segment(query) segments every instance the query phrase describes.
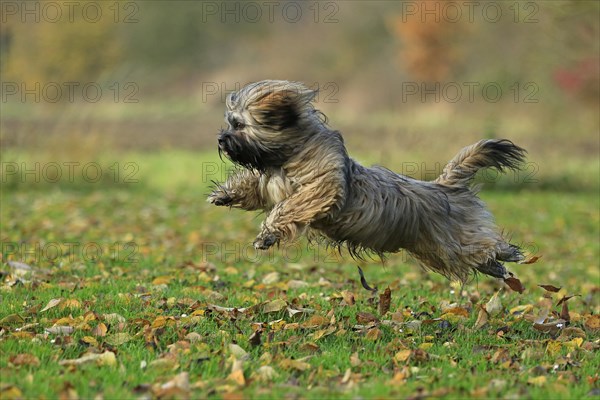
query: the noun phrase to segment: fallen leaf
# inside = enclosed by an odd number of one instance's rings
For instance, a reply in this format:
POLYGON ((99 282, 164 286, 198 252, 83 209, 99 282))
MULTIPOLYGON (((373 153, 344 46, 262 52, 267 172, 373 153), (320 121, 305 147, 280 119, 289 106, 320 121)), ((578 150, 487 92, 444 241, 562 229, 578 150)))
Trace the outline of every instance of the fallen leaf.
POLYGON ((525 291, 525 287, 524 287, 519 279, 514 277, 508 277, 510 278, 505 278, 504 281, 512 290, 518 292, 518 293, 522 293, 525 291))
POLYGON ((378 305, 379 314, 382 315, 386 314, 389 311, 391 303, 391 291, 389 287, 387 287, 382 294, 379 295, 379 307, 378 305))
POLYGON ((565 326, 566 325, 566 321, 562 320, 555 320, 551 322, 541 323, 534 323, 533 325, 534 329, 535 329, 541 332, 548 333, 555 335, 561 331, 565 326))
MULTIPOLYGON (((182 372, 174 376, 171 380, 170 380, 161 385, 161 390, 162 390, 160 398, 169 398, 164 391, 173 389, 175 388, 180 390, 185 393, 189 392, 190 388, 189 379, 189 372, 182 372)), ((177 398, 177 396, 174 397, 177 398)))
POLYGON ((284 369, 294 369, 299 371, 303 371, 307 370, 311 368, 310 364, 301 360, 288 359, 284 359, 278 364, 284 369))
POLYGON ((298 289, 307 287, 310 285, 306 282, 301 280, 289 280, 287 284, 289 289, 298 289))
POLYGON ((253 332, 250 336, 248 340, 251 345, 256 347, 261 345, 261 337, 262 329, 257 329, 257 330, 253 332))
POLYGON ((570 299, 574 297, 578 297, 580 295, 573 295, 569 296, 565 296, 559 300, 559 301, 556 306, 558 307, 559 306, 564 303, 570 299))
POLYGON ((596 331, 600 330, 600 315, 596 314, 595 315, 591 315, 585 318, 584 326, 586 330, 595 331, 596 331))
POLYGON ((394 359, 397 361, 402 363, 403 362, 407 361, 410 357, 412 353, 413 352, 409 349, 403 349, 405 350, 401 350, 395 354, 394 359))
POLYGON ((36 367, 40 365, 39 359, 34 355, 26 353, 21 353, 16 355, 9 357, 9 361, 11 365, 18 366, 34 366, 36 367))
POLYGON ((329 326, 328 328, 314 332, 311 336, 312 339, 316 341, 323 337, 327 336, 336 331, 337 328, 334 326, 329 326))
POLYGON ((532 264, 538 261, 542 256, 541 255, 539 256, 533 256, 525 260, 519 262, 519 264, 532 264))
POLYGON ((259 381, 262 382, 269 382, 276 378, 278 374, 273 367, 266 365, 268 366, 263 366, 259 367, 253 376, 259 381))
POLYGON ((132 338, 130 334, 125 332, 119 332, 121 333, 117 333, 110 335, 106 336, 104 340, 107 343, 113 346, 117 346, 125 343, 131 340, 132 338))
POLYGON ((361 365, 362 363, 359 357, 359 355, 357 351, 350 356, 350 363, 352 367, 357 367, 361 365))
POLYGON ((357 322, 357 323, 362 324, 366 324, 374 322, 379 322, 379 320, 375 315, 365 312, 358 312, 356 316, 357 322))
POLYGON ((499 297, 499 292, 496 292, 491 298, 488 302, 485 307, 485 309, 489 315, 490 316, 495 316, 499 314, 502 310, 503 309, 502 304, 499 297))
POLYGON ((249 354, 240 346, 236 344, 232 343, 230 343, 228 347, 231 354, 238 360, 244 360, 249 359, 249 354))
POLYGON ((367 331, 366 338, 368 340, 375 341, 380 339, 383 335, 382 331, 378 328, 377 327, 370 329, 367 331))
POLYGON ((57 298, 55 299, 51 299, 47 304, 40 312, 43 312, 55 307, 59 305, 63 299, 61 298, 57 298))
POLYGON ((545 385, 547 383, 547 379, 545 376, 541 375, 540 376, 528 378, 527 383, 531 385, 540 387, 545 385))
POLYGON ((568 308, 568 304, 567 301, 564 301, 562 305, 561 313, 560 314, 560 318, 565 320, 567 323, 570 322, 570 316, 568 308))
POLYGON ((533 305, 529 304, 525 304, 527 305, 521 305, 514 307, 509 310, 509 314, 510 314, 514 316, 520 316, 529 312, 533 310, 533 305))
POLYGON ((277 299, 263 305, 262 308, 262 312, 265 313, 269 313, 278 312, 286 308, 288 305, 286 301, 282 299, 277 299))
POLYGON ((0 324, 1 326, 12 325, 19 325, 25 322, 25 320, 18 314, 10 314, 0 320, 0 324))
POLYGON ((559 292, 562 288, 560 287, 556 287, 552 285, 538 285, 538 286, 543 288, 544 290, 555 293, 559 292))
POLYGON ((77 359, 68 359, 59 361, 59 365, 75 365, 75 366, 91 362, 95 362, 99 365, 103 365, 112 366, 116 365, 116 358, 115 353, 108 351, 100 354, 94 353, 87 354, 77 359))
POLYGON ((243 371, 243 361, 238 359, 236 359, 235 361, 234 359, 232 366, 232 370, 227 379, 235 383, 236 385, 241 386, 245 386, 246 382, 243 371))
POLYGON ((45 331, 52 334, 68 335, 74 332, 74 327, 70 326, 51 326, 53 327, 46 328, 45 331))
POLYGON ((279 272, 275 271, 264 276, 262 280, 262 283, 266 285, 274 284, 280 280, 280 276, 279 272))
POLYGON ((126 319, 122 316, 120 314, 114 313, 108 313, 110 314, 105 314, 102 316, 105 321, 110 324, 121 323, 125 323, 126 319))
POLYGON ((108 329, 106 325, 104 323, 100 322, 96 327, 92 328, 91 333, 91 334, 95 336, 102 337, 106 336, 108 329))
POLYGON ((300 324, 300 327, 308 329, 311 329, 327 325, 329 324, 329 319, 326 318, 320 315, 314 315, 306 321, 300 324))
POLYGON ((355 304, 355 297, 354 293, 345 290, 341 292, 342 297, 345 304, 345 305, 352 306, 355 304))

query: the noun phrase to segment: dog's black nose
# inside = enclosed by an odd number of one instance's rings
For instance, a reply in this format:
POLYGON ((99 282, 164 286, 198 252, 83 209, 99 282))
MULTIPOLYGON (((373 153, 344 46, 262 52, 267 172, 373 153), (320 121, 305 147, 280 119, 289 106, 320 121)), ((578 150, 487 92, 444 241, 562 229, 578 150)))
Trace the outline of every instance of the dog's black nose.
POLYGON ((218 138, 218 143, 219 145, 223 145, 226 144, 227 140, 231 135, 227 132, 224 132, 220 134, 218 138))

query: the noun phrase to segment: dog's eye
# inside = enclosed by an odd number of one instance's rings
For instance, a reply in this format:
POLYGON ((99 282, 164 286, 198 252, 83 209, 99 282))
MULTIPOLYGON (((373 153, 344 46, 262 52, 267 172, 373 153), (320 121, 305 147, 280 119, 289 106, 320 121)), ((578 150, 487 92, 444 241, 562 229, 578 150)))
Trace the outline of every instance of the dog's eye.
POLYGON ((242 122, 236 121, 233 124, 233 128, 236 130, 240 130, 244 128, 245 126, 242 122))

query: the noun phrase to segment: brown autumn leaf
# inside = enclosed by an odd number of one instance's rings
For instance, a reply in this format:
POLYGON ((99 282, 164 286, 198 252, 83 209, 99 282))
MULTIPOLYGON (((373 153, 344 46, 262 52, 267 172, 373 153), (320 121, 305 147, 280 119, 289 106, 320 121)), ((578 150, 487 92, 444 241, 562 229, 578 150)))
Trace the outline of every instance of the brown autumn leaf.
POLYGON ((558 334, 561 330, 565 328, 567 322, 561 319, 557 319, 550 322, 542 323, 534 323, 533 325, 534 329, 544 333, 549 333, 554 335, 558 334))
POLYGON ((480 329, 487 324, 489 317, 489 315, 485 308, 486 307, 480 306, 480 311, 479 311, 477 319, 474 326, 474 329, 480 329))
POLYGON ((355 303, 355 297, 354 293, 345 290, 341 292, 344 304, 349 306, 353 306, 355 303))
POLYGON ((367 332, 366 336, 365 336, 367 340, 375 341, 380 339, 383 335, 382 331, 379 328, 375 327, 376 328, 369 329, 367 332))
POLYGON ((252 377, 256 379, 260 382, 269 382, 276 378, 278 375, 274 368, 268 365, 267 365, 259 367, 256 371, 252 376, 252 377))
POLYGON ((525 290, 525 288, 522 284, 520 280, 514 277, 508 277, 510 278, 505 278, 504 281, 512 290, 517 292, 522 294, 525 290))
POLYGON ((468 310, 462 307, 454 307, 444 310, 444 314, 451 314, 461 316, 467 318, 469 317, 469 313, 468 310))
POLYGON ((374 322, 378 324, 379 320, 375 315, 365 312, 358 312, 356 316, 357 322, 359 324, 367 324, 372 323, 374 322))
POLYGON ((102 337, 106 336, 108 329, 106 325, 104 323, 100 322, 96 327, 92 328, 91 333, 94 336, 102 337))
POLYGON ((161 385, 159 389, 155 394, 157 398, 188 398, 190 389, 189 376, 189 372, 182 372, 174 376, 171 380, 170 380, 161 385))
POLYGON ((404 349, 397 352, 394 357, 394 360, 401 363, 406 362, 410 357, 412 353, 412 350, 408 349, 404 349))
POLYGON ((557 308, 559 306, 570 299, 574 297, 577 297, 581 295, 572 295, 570 296, 565 296, 559 300, 560 301, 556 304, 557 308))
POLYGON ((490 299, 485 306, 485 309, 489 315, 489 316, 493 317, 500 313, 502 311, 503 307, 499 297, 499 292, 495 292, 493 296, 490 299))
POLYGON ((128 333, 124 332, 119 332, 121 333, 116 333, 105 337, 105 342, 113 346, 117 346, 125 343, 131 340, 132 336, 128 333))
POLYGON ((319 340, 321 338, 329 335, 336 331, 337 328, 334 326, 330 326, 325 329, 319 330, 315 332, 311 335, 311 338, 315 341, 319 340))
POLYGON ((96 347, 98 346, 98 342, 94 337, 90 336, 85 336, 79 340, 79 343, 85 346, 91 346, 96 347))
POLYGON ((107 351, 99 354, 97 353, 93 353, 87 354, 77 359, 67 359, 59 361, 59 365, 65 366, 76 366, 92 362, 96 362, 97 365, 102 365, 113 366, 117 364, 115 353, 107 351))
POLYGON ((359 357, 359 355, 357 351, 350 356, 350 363, 352 367, 359 367, 362 363, 359 357))
POLYGON ((57 298, 55 299, 51 299, 42 310, 39 311, 42 312, 43 312, 48 310, 57 306, 61 303, 63 299, 61 298, 57 298))
POLYGON ((241 386, 245 386, 246 382, 244 375, 243 368, 243 361, 241 360, 235 359, 233 362, 232 366, 232 370, 228 377, 227 378, 228 380, 234 382, 236 385, 241 386))
POLYGON ((314 315, 306 321, 300 324, 300 327, 307 329, 310 329, 319 327, 324 326, 329 324, 329 319, 320 315, 314 315))
POLYGON ((541 255, 539 256, 533 256, 525 260, 519 262, 519 264, 532 264, 537 262, 542 256, 541 255))
POLYGON ((389 311, 391 303, 391 291, 389 287, 387 287, 382 294, 379 295, 379 305, 378 307, 380 316, 385 314, 389 311))
POLYGON ((265 313, 269 313, 278 312, 286 308, 288 305, 286 301, 282 299, 276 299, 272 301, 267 303, 262 306, 262 312, 265 313))
POLYGON ((552 285, 537 285, 547 291, 555 293, 559 292, 562 288, 563 287, 556 287, 552 285))
POLYGON ((595 315, 591 315, 585 318, 585 321, 584 326, 586 330, 595 331, 596 331, 600 330, 600 315, 596 314, 595 315))
POLYGON ((262 329, 257 329, 257 330, 253 332, 250 336, 248 340, 251 345, 255 347, 261 345, 261 339, 262 329))
POLYGON ((300 371, 304 371, 310 369, 311 365, 303 360, 303 359, 298 360, 290 359, 282 359, 279 364, 282 369, 292 369, 300 371))
POLYGON ((570 322, 570 316, 568 308, 567 301, 564 301, 562 304, 562 310, 561 308, 560 318, 565 320, 567 323, 570 322))
POLYGON ((23 366, 21 365, 30 366, 34 366, 36 367, 40 365, 39 359, 34 355, 26 353, 19 353, 21 354, 14 355, 9 357, 9 363, 15 366, 23 366))
POLYGON ((68 308, 69 309, 77 309, 81 308, 81 303, 76 299, 65 299, 64 301, 60 302, 60 309, 63 310, 68 308))

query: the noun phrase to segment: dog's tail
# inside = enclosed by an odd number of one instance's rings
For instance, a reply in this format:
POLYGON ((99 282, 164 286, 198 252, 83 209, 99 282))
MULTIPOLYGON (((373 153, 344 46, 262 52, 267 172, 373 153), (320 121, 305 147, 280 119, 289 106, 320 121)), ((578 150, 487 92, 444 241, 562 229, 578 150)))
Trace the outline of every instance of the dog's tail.
POLYGON ((523 162, 525 158, 526 150, 516 145, 508 139, 491 139, 489 140, 482 140, 461 150, 445 167, 442 173, 434 182, 442 184, 465 186, 469 185, 477 171, 483 168, 492 167, 500 171, 506 168, 515 169, 519 169, 519 164, 523 162))

